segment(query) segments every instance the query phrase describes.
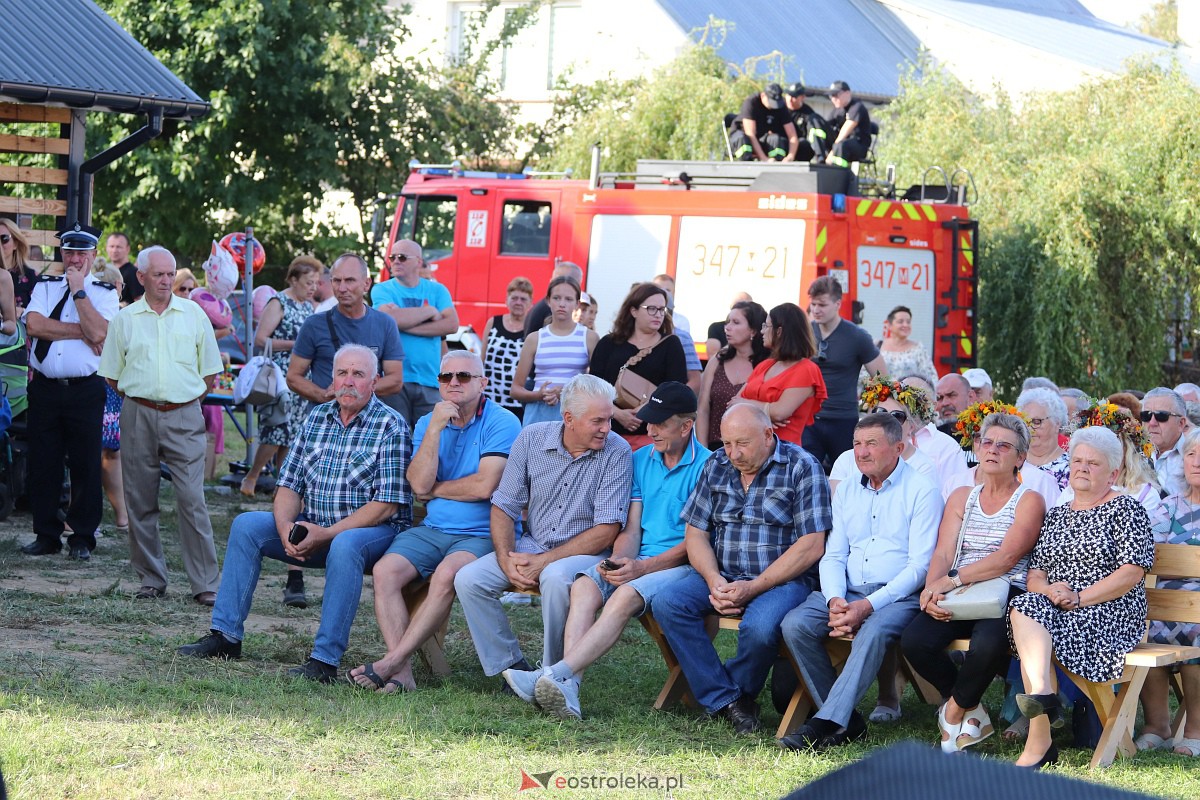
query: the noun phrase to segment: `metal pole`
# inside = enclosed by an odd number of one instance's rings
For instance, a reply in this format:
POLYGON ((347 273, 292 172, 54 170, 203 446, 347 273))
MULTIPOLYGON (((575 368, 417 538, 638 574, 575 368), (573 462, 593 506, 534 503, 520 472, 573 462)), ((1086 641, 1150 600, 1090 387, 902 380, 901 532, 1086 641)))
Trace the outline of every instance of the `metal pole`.
MULTIPOLYGON (((253 316, 253 268, 254 236, 253 227, 247 227, 245 234, 245 241, 243 275, 243 307, 246 323, 246 340, 247 362, 254 357, 255 323, 253 316)), ((254 406, 248 403, 245 406, 246 421, 245 425, 246 435, 246 461, 248 470, 253 464, 257 448, 257 420, 254 406)))

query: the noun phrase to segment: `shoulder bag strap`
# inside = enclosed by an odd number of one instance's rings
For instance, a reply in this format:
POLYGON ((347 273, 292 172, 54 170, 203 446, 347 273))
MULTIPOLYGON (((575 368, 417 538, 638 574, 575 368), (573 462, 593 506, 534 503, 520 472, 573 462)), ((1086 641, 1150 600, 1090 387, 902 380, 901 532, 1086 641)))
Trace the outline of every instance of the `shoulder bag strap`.
POLYGON ((336 333, 332 319, 335 309, 331 309, 325 313, 325 318, 330 336, 335 352, 341 347, 341 343, 336 333))
POLYGON ((674 334, 669 336, 665 336, 653 345, 649 347, 641 349, 627 360, 621 369, 628 369, 638 364, 659 346, 669 338, 673 338, 674 334))
POLYGON ((972 509, 977 503, 977 497, 983 486, 974 486, 969 494, 964 506, 964 512, 961 526, 959 531, 955 557, 952 562, 952 568, 957 567, 963 545, 967 523, 972 509))

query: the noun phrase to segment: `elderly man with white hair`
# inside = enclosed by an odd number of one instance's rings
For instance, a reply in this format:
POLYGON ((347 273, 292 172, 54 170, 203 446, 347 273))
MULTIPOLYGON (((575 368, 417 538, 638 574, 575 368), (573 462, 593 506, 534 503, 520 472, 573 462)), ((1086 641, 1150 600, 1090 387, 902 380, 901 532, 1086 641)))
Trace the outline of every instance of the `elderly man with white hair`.
POLYGON ((172 293, 177 261, 168 249, 154 245, 139 252, 136 275, 146 291, 142 297, 117 313, 109 324, 98 372, 125 400, 121 412, 123 487, 129 514, 130 560, 142 584, 134 596, 138 599, 159 599, 167 593, 167 568, 158 529, 160 462, 165 463, 171 473, 182 554, 192 596, 200 605, 213 606, 218 580, 218 567, 211 525, 203 493, 206 434, 200 402, 223 369, 212 326, 201 307, 172 293))
POLYGON ((567 381, 560 394, 562 421, 535 423, 524 428, 513 443, 501 480, 491 499, 490 524, 494 551, 461 568, 453 583, 485 675, 497 675, 509 668, 530 671, 499 598, 508 590, 540 591, 544 633, 543 665, 561 661, 571 586, 577 574, 593 567, 610 553, 614 540, 627 520, 632 484, 632 455, 629 445, 611 429, 614 387, 596 376, 584 374, 567 381))
POLYGON ((297 566, 325 568, 326 580, 319 625, 311 654, 306 664, 288 671, 291 676, 331 684, 348 644, 350 630, 359 604, 364 576, 383 555, 396 535, 412 524, 412 497, 406 474, 411 452, 410 428, 400 415, 374 396, 379 364, 375 354, 365 346, 347 343, 334 355, 332 399, 312 409, 281 469, 272 510, 240 513, 231 526, 221 585, 212 616, 209 635, 178 649, 179 654, 201 658, 240 658, 244 630, 264 557, 297 566))
POLYGON ((1147 392, 1143 399, 1140 418, 1155 449, 1153 458, 1155 470, 1162 488, 1170 494, 1179 494, 1187 490, 1183 475, 1183 456, 1178 447, 1180 440, 1190 425, 1185 401, 1174 390, 1164 387, 1157 387, 1147 392))

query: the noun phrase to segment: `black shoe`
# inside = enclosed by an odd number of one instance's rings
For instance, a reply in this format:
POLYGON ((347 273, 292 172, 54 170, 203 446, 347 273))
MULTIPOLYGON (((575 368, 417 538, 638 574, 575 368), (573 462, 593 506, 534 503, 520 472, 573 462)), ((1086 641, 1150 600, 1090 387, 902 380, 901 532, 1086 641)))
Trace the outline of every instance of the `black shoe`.
POLYGON ((333 684, 337 677, 337 669, 333 666, 309 657, 304 665, 289 669, 287 673, 289 677, 306 679, 325 684, 333 684))
POLYGON ((810 724, 806 723, 794 733, 776 740, 777 745, 785 749, 796 751, 814 750, 825 735, 819 732, 810 724))
MULTIPOLYGON (((524 671, 533 671, 535 668, 523 657, 506 669, 524 671)), ((501 694, 505 694, 517 697, 516 693, 511 687, 505 679, 501 676, 500 681, 500 690, 501 694)))
POLYGON ((1045 713, 1052 729, 1060 728, 1065 724, 1060 703, 1057 694, 1030 694, 1018 693, 1015 698, 1019 711, 1025 718, 1032 719, 1045 713))
POLYGON ((85 561, 90 560, 91 551, 85 544, 74 544, 69 546, 69 558, 74 560, 85 561))
POLYGON ((867 725, 861 714, 855 710, 851 716, 844 730, 830 734, 822 738, 816 745, 817 749, 825 749, 831 747, 835 747, 858 741, 865 738, 867 734, 867 725))
POLYGON ((297 572, 289 571, 287 581, 284 588, 282 601, 284 605, 288 607, 304 609, 308 605, 303 582, 303 573, 297 572), (293 575, 299 576, 294 580, 293 575))
POLYGON ((61 551, 62 545, 60 541, 39 537, 32 542, 21 547, 21 550, 24 554, 36 556, 57 554, 61 551))
POLYGON ((217 631, 213 630, 196 642, 177 649, 177 654, 201 658, 239 659, 241 655, 241 642, 234 642, 227 639, 217 631))
POLYGON ((1038 770, 1048 765, 1057 764, 1059 755, 1058 749, 1056 744, 1052 743, 1039 762, 1033 765, 1026 766, 1022 766, 1021 769, 1038 770))
POLYGON ((761 726, 758 716, 759 708, 757 702, 744 696, 718 710, 714 715, 726 719, 733 727, 736 733, 743 735, 751 734, 759 730, 761 726))

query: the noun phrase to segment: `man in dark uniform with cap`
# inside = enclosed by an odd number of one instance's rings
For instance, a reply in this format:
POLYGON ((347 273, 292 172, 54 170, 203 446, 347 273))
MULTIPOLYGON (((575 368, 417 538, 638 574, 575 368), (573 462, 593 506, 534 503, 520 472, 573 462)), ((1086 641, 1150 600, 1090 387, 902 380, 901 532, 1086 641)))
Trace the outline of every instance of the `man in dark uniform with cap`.
POLYGON ((795 160, 800 140, 789 114, 783 105, 783 92, 778 83, 771 83, 761 92, 746 99, 734 123, 734 130, 729 137, 732 156, 735 160, 782 161, 789 162, 795 160))
POLYGON ((806 102, 807 90, 802 83, 796 82, 789 85, 785 90, 785 103, 800 140, 796 160, 801 162, 810 161, 824 163, 827 157, 832 139, 829 135, 829 123, 806 102))
POLYGON ((829 164, 848 168, 851 162, 861 161, 869 151, 872 133, 869 114, 864 103, 854 98, 846 81, 834 81, 829 88, 829 98, 837 111, 829 122, 837 132, 827 160, 829 164))
POLYGON ((65 518, 72 530, 68 543, 71 559, 89 560, 102 514, 101 471, 101 430, 106 395, 104 379, 96 374, 109 322, 119 310, 119 297, 113 285, 96 281, 90 272, 101 231, 78 223, 58 234, 65 275, 43 277, 34 288, 24 318, 33 344, 31 362, 33 371, 28 390, 29 404, 27 428, 31 446, 28 457, 28 482, 35 540, 21 549, 30 556, 59 553, 64 525, 58 514, 65 460, 71 475, 71 501, 65 518))

